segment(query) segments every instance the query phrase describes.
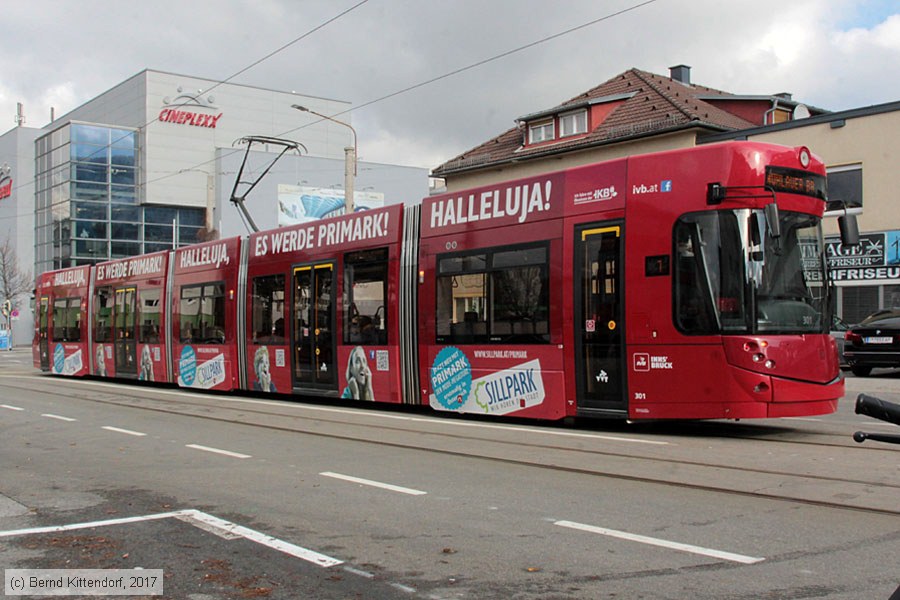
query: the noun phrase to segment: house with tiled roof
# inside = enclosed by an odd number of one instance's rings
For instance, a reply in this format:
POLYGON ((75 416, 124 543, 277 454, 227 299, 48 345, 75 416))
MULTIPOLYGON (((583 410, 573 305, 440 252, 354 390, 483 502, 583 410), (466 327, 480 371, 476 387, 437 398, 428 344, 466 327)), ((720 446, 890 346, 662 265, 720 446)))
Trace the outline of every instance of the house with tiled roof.
POLYGON ((515 119, 515 127, 453 158, 434 169, 432 176, 445 179, 448 191, 456 190, 635 154, 694 146, 700 136, 745 129, 828 112, 796 103, 789 94, 750 96, 733 94, 690 82, 690 66, 679 65, 671 68, 668 77, 633 68, 557 106, 537 111, 515 119))

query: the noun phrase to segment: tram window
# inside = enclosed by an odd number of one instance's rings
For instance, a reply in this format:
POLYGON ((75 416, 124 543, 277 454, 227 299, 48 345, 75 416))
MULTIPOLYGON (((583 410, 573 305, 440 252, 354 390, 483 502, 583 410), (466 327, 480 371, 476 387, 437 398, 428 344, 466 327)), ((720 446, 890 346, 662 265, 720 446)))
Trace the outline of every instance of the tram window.
POLYGON ((675 234, 676 255, 675 260, 675 317, 678 328, 687 333, 696 334, 713 333, 717 330, 707 290, 709 289, 705 268, 701 253, 700 228, 695 223, 680 222, 676 225, 675 234))
POLYGON ((140 326, 138 335, 140 343, 160 343, 160 321, 161 309, 160 305, 161 295, 161 289, 147 289, 139 291, 139 306, 140 326))
POLYGON ((71 298, 58 298, 54 300, 54 308, 52 316, 53 334, 53 341, 58 342, 78 342, 81 338, 81 303, 80 298, 75 297, 71 298))
POLYGON ((521 247, 505 248, 469 255, 439 257, 436 287, 436 333, 438 343, 549 343, 549 286, 548 245, 543 244, 521 247))
POLYGON ((285 278, 283 274, 253 278, 252 288, 252 320, 253 344, 284 344, 286 340, 285 335, 284 318, 285 278))
POLYGON ((47 299, 42 297, 41 304, 39 314, 39 326, 41 333, 41 338, 46 338, 48 323, 47 299))
POLYGON ((112 342, 112 326, 114 298, 111 288, 107 287, 97 288, 94 297, 94 342, 101 343, 105 343, 112 342))
POLYGON ((213 282, 182 287, 180 297, 180 310, 178 324, 181 343, 206 344, 224 343, 227 337, 225 330, 225 299, 223 282, 213 282))
POLYGON ((494 253, 491 258, 491 336, 493 341, 515 343, 541 343, 549 341, 549 289, 546 246, 541 246, 494 253))
POLYGON ((676 223, 674 233, 675 257, 673 302, 673 315, 677 328, 686 334, 701 335, 717 334, 723 331, 743 331, 747 329, 745 306, 747 302, 744 288, 747 282, 742 251, 742 236, 735 214, 725 211, 688 214, 676 223))
POLYGON ((386 248, 349 253, 344 256, 344 290, 343 339, 345 344, 380 345, 387 345, 387 298, 388 252, 386 248))

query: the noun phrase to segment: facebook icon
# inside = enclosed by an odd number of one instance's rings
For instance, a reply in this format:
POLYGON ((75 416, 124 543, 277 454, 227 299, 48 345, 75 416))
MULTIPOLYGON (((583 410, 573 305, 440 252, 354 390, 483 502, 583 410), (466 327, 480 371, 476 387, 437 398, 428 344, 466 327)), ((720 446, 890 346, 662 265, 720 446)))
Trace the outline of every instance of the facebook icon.
POLYGON ((671 192, 672 190, 672 180, 665 180, 661 181, 661 186, 660 191, 663 192, 671 192))

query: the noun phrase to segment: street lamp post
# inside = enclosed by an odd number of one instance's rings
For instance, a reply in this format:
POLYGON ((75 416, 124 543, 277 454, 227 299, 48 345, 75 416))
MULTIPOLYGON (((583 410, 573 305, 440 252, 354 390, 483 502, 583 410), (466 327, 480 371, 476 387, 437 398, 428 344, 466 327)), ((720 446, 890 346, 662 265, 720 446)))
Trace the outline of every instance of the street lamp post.
POLYGON ((353 147, 345 147, 345 213, 349 214, 353 213, 355 209, 354 202, 354 182, 357 171, 357 135, 355 129, 349 124, 319 113, 301 105, 293 104, 292 108, 315 115, 324 119, 349 128, 353 135, 353 147))

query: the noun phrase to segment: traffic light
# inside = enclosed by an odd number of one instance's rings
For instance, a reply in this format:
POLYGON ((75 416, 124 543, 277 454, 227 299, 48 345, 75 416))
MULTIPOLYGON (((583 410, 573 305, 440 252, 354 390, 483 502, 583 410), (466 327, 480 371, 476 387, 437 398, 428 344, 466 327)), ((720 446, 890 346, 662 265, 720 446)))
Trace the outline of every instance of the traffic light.
POLYGON ((2 307, 2 314, 4 317, 8 317, 11 313, 12 309, 11 304, 11 299, 6 299, 2 307))

